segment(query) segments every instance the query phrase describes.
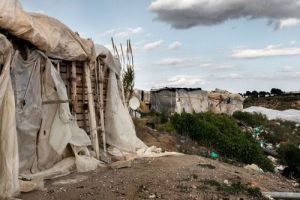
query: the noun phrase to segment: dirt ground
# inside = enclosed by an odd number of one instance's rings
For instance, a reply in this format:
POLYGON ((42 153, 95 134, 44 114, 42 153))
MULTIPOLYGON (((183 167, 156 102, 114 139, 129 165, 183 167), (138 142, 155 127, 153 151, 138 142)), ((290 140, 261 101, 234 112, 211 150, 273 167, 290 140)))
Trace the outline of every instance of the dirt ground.
MULTIPOLYGON (((245 199, 259 199, 245 192, 241 192, 235 195, 227 193, 222 186, 226 185, 230 186, 235 183, 241 182, 243 185, 251 187, 258 187, 263 191, 295 191, 300 192, 300 190, 293 187, 291 182, 280 175, 269 173, 263 173, 247 170, 241 167, 235 166, 219 161, 193 155, 186 155, 182 156, 178 156, 155 158, 139 159, 134 161, 132 167, 120 169, 100 168, 93 172, 79 174, 75 173, 68 176, 53 180, 46 181, 44 190, 21 194, 20 198, 24 200, 101 200, 114 200, 123 199, 130 200, 151 199, 184 200, 245 199)), ((154 145, 168 151, 179 151, 184 153, 201 155, 210 150, 200 146, 186 137, 175 134, 158 131, 145 126, 145 121, 136 122, 137 134, 148 146, 154 145)))
POLYGON ((214 182, 224 183, 226 179, 230 184, 239 181, 244 184, 258 187, 263 191, 297 191, 297 189, 293 188, 290 182, 277 175, 269 173, 261 173, 234 166, 211 159, 189 155, 177 156, 156 158, 152 158, 135 160, 132 167, 120 169, 100 168, 93 172, 79 174, 75 173, 65 177, 45 182, 45 189, 41 191, 37 191, 22 194, 20 198, 24 200, 67 200, 98 200, 103 199, 107 200, 122 199, 172 199, 176 200, 193 199, 257 199, 243 194, 231 196, 209 183, 214 182), (67 184, 63 184, 62 181, 68 181, 72 183, 73 179, 84 180, 80 182, 67 184))

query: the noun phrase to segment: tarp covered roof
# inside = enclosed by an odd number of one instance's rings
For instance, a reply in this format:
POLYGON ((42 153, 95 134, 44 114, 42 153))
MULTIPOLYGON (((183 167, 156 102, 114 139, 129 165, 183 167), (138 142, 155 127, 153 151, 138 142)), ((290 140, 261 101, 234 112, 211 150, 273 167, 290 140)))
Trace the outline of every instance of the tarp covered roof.
POLYGON ((92 41, 81 38, 69 28, 65 25, 59 21, 55 19, 41 14, 35 13, 31 13, 24 11, 18 0, 0 0, 0 29, 4 29, 11 34, 17 37, 25 40, 31 43, 41 50, 45 52, 47 56, 54 58, 73 61, 74 60, 93 60, 95 57, 94 45, 92 41))

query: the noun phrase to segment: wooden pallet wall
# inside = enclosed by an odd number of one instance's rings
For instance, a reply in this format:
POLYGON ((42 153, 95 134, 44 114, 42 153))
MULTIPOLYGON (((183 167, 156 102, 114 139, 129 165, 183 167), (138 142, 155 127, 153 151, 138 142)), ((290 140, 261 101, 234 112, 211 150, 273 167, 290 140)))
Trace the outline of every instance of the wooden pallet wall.
MULTIPOLYGON (((89 116, 88 110, 87 89, 86 82, 84 76, 84 62, 78 62, 80 61, 75 62, 76 68, 76 89, 77 105, 75 111, 71 102, 72 90, 72 79, 73 81, 72 72, 72 62, 65 61, 61 61, 59 65, 57 65, 57 69, 59 69, 62 78, 66 86, 70 102, 70 109, 72 113, 76 115, 77 122, 80 128, 83 128, 86 132, 90 133, 89 116)), ((101 127, 100 126, 99 105, 97 100, 96 85, 95 70, 91 70, 92 94, 93 92, 96 114, 96 118, 97 126, 101 127)), ((105 107, 108 81, 107 82, 108 76, 108 69, 103 66, 104 80, 99 81, 103 81, 103 85, 104 95, 102 98, 104 99, 104 109, 105 107)))

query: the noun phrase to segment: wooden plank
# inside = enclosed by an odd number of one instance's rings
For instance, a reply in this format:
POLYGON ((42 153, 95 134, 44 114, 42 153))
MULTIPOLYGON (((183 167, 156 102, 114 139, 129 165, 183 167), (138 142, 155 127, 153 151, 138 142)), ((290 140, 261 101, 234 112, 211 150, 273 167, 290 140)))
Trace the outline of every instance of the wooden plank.
POLYGON ((94 98, 92 92, 92 85, 90 76, 91 74, 90 65, 89 67, 88 63, 85 63, 84 69, 84 73, 86 82, 87 89, 88 105, 89 114, 90 132, 94 149, 96 154, 96 158, 98 159, 100 158, 99 143, 98 139, 97 126, 95 112, 94 98))
POLYGON ((99 82, 99 95, 100 103, 99 101, 100 116, 100 120, 101 130, 103 146, 105 157, 107 153, 106 144, 106 134, 105 130, 104 113, 104 101, 103 84, 103 80, 104 78, 102 65, 99 62, 98 68, 96 70, 96 74, 97 72, 99 76, 98 76, 100 81, 99 82))
POLYGON ((75 117, 76 120, 77 101, 77 93, 76 88, 77 90, 76 79, 77 79, 76 72, 76 62, 74 61, 72 62, 71 75, 71 94, 72 106, 73 110, 72 108, 72 113, 75 117))

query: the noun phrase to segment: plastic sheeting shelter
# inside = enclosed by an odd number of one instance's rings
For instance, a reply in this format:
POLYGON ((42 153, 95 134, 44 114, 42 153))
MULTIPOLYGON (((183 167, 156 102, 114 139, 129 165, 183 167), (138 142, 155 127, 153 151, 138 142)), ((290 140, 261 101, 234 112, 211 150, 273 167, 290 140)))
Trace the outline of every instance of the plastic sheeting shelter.
POLYGON ((195 112, 197 113, 210 111, 216 113, 225 113, 230 115, 235 112, 243 109, 243 98, 239 95, 230 93, 226 91, 219 90, 211 91, 212 92, 205 91, 199 88, 161 88, 163 89, 151 90, 151 109, 157 112, 162 112, 173 113, 175 112, 180 113, 184 112, 191 113, 195 112))
POLYGON ((41 14, 35 13, 29 13, 23 10, 18 0, 0 0, 0 28, 6 30, 11 34, 15 36, 23 39, 29 42, 34 45, 39 49, 43 51, 46 55, 54 58, 66 60, 85 60, 89 59, 91 60, 95 59, 95 54, 93 42, 90 40, 86 40, 81 38, 75 33, 66 26, 59 21, 55 19, 41 14))
POLYGON ((97 52, 93 42, 81 38, 67 27, 57 20, 43 15, 28 13, 23 10, 17 0, 0 0, 0 153, 0 199, 12 196, 19 192, 19 176, 27 179, 48 178, 64 175, 75 169, 81 172, 92 170, 103 163, 98 160, 100 151, 105 151, 106 142, 115 148, 130 153, 137 153, 138 149, 141 155, 146 154, 146 145, 136 137, 135 128, 126 106, 122 104, 120 92, 121 91, 120 74, 121 69, 119 60, 114 58, 108 50, 101 46, 97 46, 97 52))

